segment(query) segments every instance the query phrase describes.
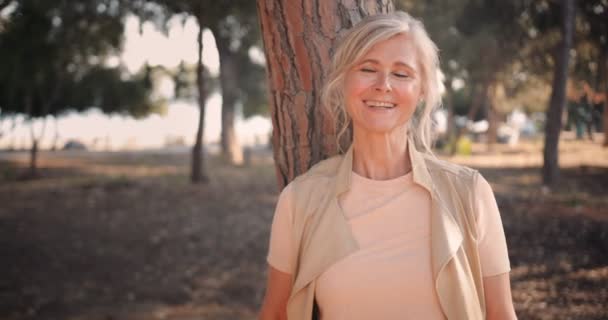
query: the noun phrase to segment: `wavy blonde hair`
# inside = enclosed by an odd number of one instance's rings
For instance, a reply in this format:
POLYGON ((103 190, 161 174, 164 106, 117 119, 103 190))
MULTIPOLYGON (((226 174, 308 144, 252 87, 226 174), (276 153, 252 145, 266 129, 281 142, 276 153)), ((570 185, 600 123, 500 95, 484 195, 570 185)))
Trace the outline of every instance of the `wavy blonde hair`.
POLYGON ((357 24, 343 36, 336 47, 322 92, 321 101, 334 117, 335 124, 338 131, 337 138, 338 152, 342 153, 353 141, 350 135, 351 120, 346 110, 343 93, 345 75, 375 44, 400 34, 406 34, 410 36, 416 49, 417 62, 421 73, 421 80, 423 96, 423 102, 418 104, 414 113, 408 124, 408 133, 420 151, 430 153, 433 140, 431 133, 432 122, 431 115, 434 110, 440 106, 441 102, 438 49, 427 33, 421 21, 404 12, 399 11, 393 13, 376 15, 367 17, 357 24))

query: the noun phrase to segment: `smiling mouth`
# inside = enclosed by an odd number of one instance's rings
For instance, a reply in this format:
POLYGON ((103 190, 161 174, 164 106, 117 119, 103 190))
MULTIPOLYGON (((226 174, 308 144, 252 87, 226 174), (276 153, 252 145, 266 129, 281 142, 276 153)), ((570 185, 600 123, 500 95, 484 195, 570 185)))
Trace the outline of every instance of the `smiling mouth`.
POLYGON ((391 109, 396 107, 396 104, 388 102, 380 101, 368 100, 364 100, 364 104, 368 106, 368 107, 380 109, 391 109))

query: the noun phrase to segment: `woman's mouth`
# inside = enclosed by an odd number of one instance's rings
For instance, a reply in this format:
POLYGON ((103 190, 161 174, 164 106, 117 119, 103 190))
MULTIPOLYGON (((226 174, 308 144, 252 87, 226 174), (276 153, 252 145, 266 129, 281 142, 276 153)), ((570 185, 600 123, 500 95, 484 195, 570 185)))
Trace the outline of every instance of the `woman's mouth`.
POLYGON ((396 105, 396 104, 390 102, 373 100, 364 100, 364 105, 365 103, 368 107, 380 109, 380 108, 385 109, 391 109, 397 106, 396 105))

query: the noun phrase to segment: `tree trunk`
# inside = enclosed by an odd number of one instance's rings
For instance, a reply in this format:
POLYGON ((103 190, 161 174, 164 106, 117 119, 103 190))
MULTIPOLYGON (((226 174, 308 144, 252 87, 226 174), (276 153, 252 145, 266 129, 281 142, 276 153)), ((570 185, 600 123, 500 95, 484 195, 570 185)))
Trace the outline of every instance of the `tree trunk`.
POLYGON ((220 63, 220 78, 222 97, 222 108, 221 117, 222 121, 221 134, 221 146, 223 158, 232 164, 241 164, 243 160, 242 150, 238 141, 235 129, 235 109, 239 94, 239 90, 237 83, 238 62, 234 53, 229 49, 230 39, 221 38, 220 32, 215 31, 220 63))
POLYGON ((257 9, 261 24, 269 81, 269 90, 270 106, 273 129, 272 143, 278 182, 281 189, 297 176, 305 172, 314 164, 336 153, 336 132, 331 115, 320 104, 320 92, 332 52, 332 48, 337 37, 366 16, 395 10, 391 0, 332 1, 318 0, 257 0, 257 9))
POLYGON ((56 151, 58 148, 58 144, 60 136, 59 131, 59 129, 58 120, 56 116, 53 116, 54 124, 54 134, 53 141, 51 149, 52 151, 56 151))
POLYGON ((33 137, 30 152, 29 175, 30 177, 34 177, 37 176, 38 172, 37 167, 38 144, 38 140, 34 138, 33 137))
MULTIPOLYGON (((599 68, 598 69, 601 76, 597 78, 603 79, 604 102, 602 127, 604 135, 603 147, 608 147, 608 48, 605 47, 602 51, 600 58, 599 68)), ((598 92, 602 92, 601 84, 602 83, 601 79, 598 83, 598 92)))
POLYGON ((446 143, 450 144, 453 138, 455 134, 454 129, 455 124, 454 101, 454 91, 452 87, 452 80, 450 77, 446 82, 446 92, 444 100, 445 105, 447 110, 446 125, 446 130, 445 139, 446 143))
POLYGON ((575 15, 574 0, 562 0, 562 40, 556 55, 556 62, 552 90, 549 107, 547 111, 545 134, 545 142, 543 154, 544 160, 542 171, 543 184, 547 186, 552 186, 556 184, 559 178, 558 146, 560 133, 562 125, 561 119, 566 99, 566 86, 568 75, 569 53, 572 46, 573 38, 573 31, 575 15))
POLYGON ((45 132, 46 126, 46 118, 44 118, 42 128, 40 133, 37 136, 34 129, 34 119, 31 120, 30 125, 30 129, 31 143, 32 141, 30 152, 30 157, 29 170, 26 177, 33 178, 38 177, 38 160, 39 142, 43 137, 45 132))
MULTIPOLYGON (((469 121, 474 122, 477 114, 481 107, 486 104, 487 96, 487 81, 484 81, 482 85, 474 85, 474 88, 472 90, 472 98, 471 105, 467 114, 467 122, 469 121)), ((456 133, 452 142, 450 154, 453 156, 457 150, 458 142, 463 134, 468 131, 465 123, 465 127, 459 128, 456 131, 456 133)))
POLYGON ((9 133, 11 137, 10 140, 8 147, 8 150, 13 151, 16 149, 16 145, 15 141, 16 137, 15 136, 14 131, 17 125, 17 117, 15 116, 13 116, 9 133))
POLYGON ((485 106, 486 110, 486 115, 488 123, 488 129, 486 137, 487 139, 487 146, 489 151, 494 151, 494 146, 497 142, 498 120, 498 115, 496 111, 495 100, 496 102, 496 82, 492 81, 486 88, 486 102, 485 106))
POLYGON ((198 20, 199 27, 198 38, 198 51, 197 74, 197 84, 199 93, 198 100, 200 112, 199 115, 199 121, 195 141, 192 151, 192 160, 191 181, 194 183, 208 183, 208 178, 206 173, 205 160, 205 156, 203 148, 204 128, 206 94, 204 83, 204 69, 202 61, 203 41, 203 31, 204 27, 200 18, 198 20))

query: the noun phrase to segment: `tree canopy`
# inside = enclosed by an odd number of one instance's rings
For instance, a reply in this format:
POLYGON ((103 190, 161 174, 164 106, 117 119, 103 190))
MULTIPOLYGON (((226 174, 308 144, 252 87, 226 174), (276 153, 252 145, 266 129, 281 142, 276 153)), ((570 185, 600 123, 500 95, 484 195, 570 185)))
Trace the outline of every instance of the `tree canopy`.
POLYGON ((110 68, 106 62, 108 58, 119 53, 123 37, 123 20, 127 10, 120 1, 96 1, 88 0, 66 1, 16 0, 4 2, 2 28, 0 32, 0 98, 0 108, 6 112, 20 113, 33 118, 59 114, 68 110, 81 111, 95 106, 105 112, 118 112, 140 117, 154 111, 160 111, 163 106, 161 101, 150 101, 151 86, 144 74, 130 75, 119 66, 110 68))

